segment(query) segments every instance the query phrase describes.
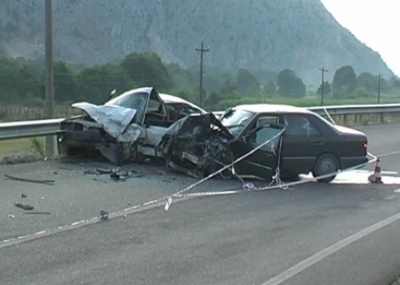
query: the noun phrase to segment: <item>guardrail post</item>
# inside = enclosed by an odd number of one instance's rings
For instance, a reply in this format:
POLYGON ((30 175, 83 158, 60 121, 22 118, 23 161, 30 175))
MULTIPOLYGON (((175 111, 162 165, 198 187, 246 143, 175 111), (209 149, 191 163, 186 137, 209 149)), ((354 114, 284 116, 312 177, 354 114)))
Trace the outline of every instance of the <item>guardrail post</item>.
POLYGON ((345 114, 343 116, 343 123, 346 127, 347 126, 348 116, 349 115, 345 114))

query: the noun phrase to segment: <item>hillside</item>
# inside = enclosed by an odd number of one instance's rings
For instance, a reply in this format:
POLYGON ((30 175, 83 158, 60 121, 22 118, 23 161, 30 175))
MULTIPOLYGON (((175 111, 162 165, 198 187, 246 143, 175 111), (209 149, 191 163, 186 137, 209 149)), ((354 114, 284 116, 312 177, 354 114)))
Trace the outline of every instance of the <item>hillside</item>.
MULTIPOLYGON (((329 80, 336 69, 344 65, 352 65, 357 73, 368 71, 374 74, 381 73, 385 78, 393 75, 379 55, 360 42, 348 31, 339 25, 319 0, 123 0, 54 0, 54 54, 56 58, 63 59, 72 63, 93 64, 120 59, 132 51, 152 50, 158 53, 165 62, 173 62, 186 66, 198 63, 199 55, 195 50, 202 40, 210 50, 205 56, 205 65, 237 70, 242 67, 252 70, 268 70, 279 71, 285 68, 291 68, 308 83, 316 83, 320 81, 319 67, 324 65, 330 72, 326 75, 329 80)), ((0 0, 0 48, 11 56, 35 57, 44 55, 44 0, 0 0)))

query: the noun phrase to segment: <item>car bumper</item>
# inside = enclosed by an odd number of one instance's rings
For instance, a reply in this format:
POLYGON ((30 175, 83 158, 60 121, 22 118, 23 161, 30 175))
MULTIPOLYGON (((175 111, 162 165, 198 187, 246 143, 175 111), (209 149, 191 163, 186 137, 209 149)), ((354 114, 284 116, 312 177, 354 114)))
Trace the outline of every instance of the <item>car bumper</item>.
POLYGON ((358 166, 364 166, 363 164, 367 163, 369 161, 367 156, 363 157, 342 157, 341 160, 341 169, 344 170, 350 168, 352 168, 358 166))
POLYGON ((103 142, 105 139, 103 135, 101 134, 99 130, 87 130, 85 131, 59 131, 57 134, 58 149, 60 154, 67 154, 70 148, 80 148, 84 149, 95 150, 96 146, 99 142, 103 142))

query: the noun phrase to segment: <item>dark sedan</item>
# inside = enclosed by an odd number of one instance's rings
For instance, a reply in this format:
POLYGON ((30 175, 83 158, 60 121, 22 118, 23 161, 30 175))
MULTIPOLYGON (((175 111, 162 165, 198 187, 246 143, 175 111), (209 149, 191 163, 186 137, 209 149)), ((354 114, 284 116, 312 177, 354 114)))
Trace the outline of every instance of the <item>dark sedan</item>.
MULTIPOLYGON (((260 144, 264 138, 257 142, 257 140, 263 129, 258 128, 265 124, 275 123, 286 127, 283 137, 280 172, 284 176, 295 176, 312 172, 313 176, 317 177, 362 164, 368 161, 367 154, 367 138, 365 134, 350 128, 334 125, 315 113, 306 109, 284 105, 254 104, 252 105, 242 105, 227 109, 220 118, 222 125, 227 128, 234 137, 255 140, 256 144, 260 144)), ((237 172, 243 174, 251 174, 259 172, 266 167, 262 157, 266 155, 262 148, 234 168, 237 172)), ((329 182, 335 179, 335 174, 327 178, 320 179, 321 182, 329 182)))
POLYGON ((274 175, 278 166, 282 177, 293 177, 311 172, 316 177, 326 175, 330 176, 318 179, 322 182, 329 182, 333 180, 337 171, 360 165, 368 161, 367 154, 367 137, 361 132, 348 128, 334 125, 317 114, 306 109, 283 105, 256 104, 252 105, 242 105, 227 109, 218 119, 212 114, 189 116, 173 124, 166 133, 161 142, 160 147, 169 167, 185 172, 191 175, 201 176, 209 173, 251 152, 253 153, 247 156, 234 165, 235 173, 243 176, 248 175, 269 179, 274 175))

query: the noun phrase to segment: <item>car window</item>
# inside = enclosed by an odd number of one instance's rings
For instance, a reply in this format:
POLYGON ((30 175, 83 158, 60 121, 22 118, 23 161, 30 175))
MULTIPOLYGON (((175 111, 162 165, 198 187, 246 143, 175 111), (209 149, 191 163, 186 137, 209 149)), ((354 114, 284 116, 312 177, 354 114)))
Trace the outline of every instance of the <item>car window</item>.
POLYGON ((256 125, 255 127, 257 128, 267 124, 275 124, 279 123, 279 116, 277 115, 262 115, 264 116, 260 116, 257 120, 256 125))
POLYGON ((169 103, 168 105, 167 103, 167 108, 169 116, 169 119, 173 121, 180 119, 187 116, 191 114, 201 114, 201 111, 186 104, 182 103, 169 103))
POLYGON ((251 122, 255 115, 251 112, 240 109, 237 109, 234 108, 226 110, 220 119, 221 123, 230 131, 233 136, 237 136, 242 130, 246 128, 249 123, 251 122))
POLYGON ((116 97, 104 104, 106 105, 110 105, 139 110, 143 110, 145 109, 148 97, 148 93, 141 92, 139 93, 131 93, 116 97))
POLYGON ((156 93, 152 92, 152 94, 151 94, 148 106, 148 112, 152 112, 157 113, 162 111, 161 104, 162 104, 160 99, 156 96, 156 93))
POLYGON ((184 107, 182 111, 186 114, 188 115, 193 114, 201 114, 201 111, 200 110, 189 105, 184 104, 184 107))
POLYGON ((300 115, 287 115, 284 119, 286 130, 285 134, 288 136, 305 137, 310 137, 321 136, 321 134, 314 124, 306 117, 308 116, 300 115))
POLYGON ((262 127, 259 129, 251 133, 247 136, 247 141, 255 146, 260 146, 261 144, 265 144, 262 148, 261 146, 261 149, 272 152, 279 142, 280 136, 277 136, 281 130, 281 129, 274 128, 270 127, 262 127), (271 138, 275 138, 273 140, 266 144, 265 143, 269 140, 273 139, 271 138))

